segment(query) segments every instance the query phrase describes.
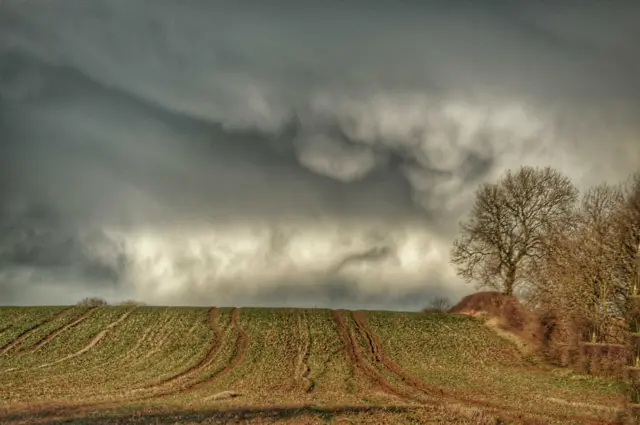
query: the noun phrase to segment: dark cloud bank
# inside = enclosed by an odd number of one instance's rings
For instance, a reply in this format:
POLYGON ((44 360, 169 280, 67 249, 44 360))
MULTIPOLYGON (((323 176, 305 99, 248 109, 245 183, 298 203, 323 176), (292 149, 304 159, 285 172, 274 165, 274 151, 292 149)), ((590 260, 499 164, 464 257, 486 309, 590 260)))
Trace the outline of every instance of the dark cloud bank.
POLYGON ((640 3, 633 1, 504 2, 354 1, 307 2, 280 1, 6 0, 0 3, 0 304, 67 304, 95 294, 111 300, 130 298, 161 304, 270 305, 415 309, 433 295, 447 294, 455 298, 473 289, 457 280, 448 264, 448 252, 459 219, 466 213, 478 184, 522 164, 555 166, 582 187, 605 180, 618 181, 640 165, 640 3))

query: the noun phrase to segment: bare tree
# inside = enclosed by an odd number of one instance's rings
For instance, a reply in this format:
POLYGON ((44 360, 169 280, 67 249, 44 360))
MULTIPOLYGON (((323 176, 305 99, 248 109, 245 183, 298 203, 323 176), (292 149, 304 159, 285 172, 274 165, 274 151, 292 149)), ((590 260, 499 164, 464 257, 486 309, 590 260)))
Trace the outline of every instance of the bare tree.
POLYGON ((578 222, 578 230, 571 247, 567 246, 566 255, 571 264, 566 264, 562 278, 565 283, 573 282, 572 291, 570 295, 581 309, 581 315, 590 326, 590 337, 591 342, 602 341, 605 337, 605 325, 610 317, 621 313, 615 301, 616 288, 622 283, 615 278, 615 270, 624 259, 618 235, 617 218, 624 207, 624 195, 620 187, 604 184, 590 189, 584 196, 578 222))
POLYGON ((543 261, 538 262, 533 274, 534 278, 534 296, 545 312, 552 311, 555 316, 561 316, 574 322, 575 328, 580 330, 582 339, 587 339, 593 342, 605 342, 611 335, 609 323, 613 316, 618 316, 624 312, 625 298, 620 296, 629 293, 629 280, 619 278, 619 270, 624 265, 627 255, 621 243, 620 221, 626 210, 626 204, 624 192, 621 187, 603 184, 590 189, 583 198, 580 209, 574 216, 572 222, 551 234, 547 235, 546 250, 543 261))
POLYGON ((143 302, 135 300, 130 299, 128 300, 124 300, 119 302, 118 305, 121 306, 126 306, 139 307, 147 305, 143 302))
POLYGON ((447 312, 452 306, 450 301, 447 297, 441 296, 437 296, 432 298, 431 298, 429 302, 427 307, 426 307, 421 311, 425 312, 447 312))
POLYGON ((76 304, 80 306, 91 307, 99 307, 106 306, 108 305, 107 301, 101 298, 97 297, 86 297, 81 300, 76 304))
POLYGON ((617 279, 621 284, 617 289, 617 295, 619 303, 624 306, 625 313, 629 306, 628 304, 630 296, 640 295, 640 171, 629 179, 623 187, 624 199, 624 206, 617 218, 619 233, 619 245, 621 249, 621 259, 616 268, 615 275, 617 279))
POLYGON ((529 273, 543 258, 547 245, 547 236, 569 222, 575 208, 578 192, 570 180, 559 172, 549 167, 541 168, 523 167, 515 172, 509 171, 496 183, 482 185, 476 193, 476 200, 468 220, 460 225, 461 236, 455 241, 451 254, 451 260, 460 276, 469 281, 477 281, 479 286, 497 289, 511 296, 515 288, 523 282, 528 281, 529 273))

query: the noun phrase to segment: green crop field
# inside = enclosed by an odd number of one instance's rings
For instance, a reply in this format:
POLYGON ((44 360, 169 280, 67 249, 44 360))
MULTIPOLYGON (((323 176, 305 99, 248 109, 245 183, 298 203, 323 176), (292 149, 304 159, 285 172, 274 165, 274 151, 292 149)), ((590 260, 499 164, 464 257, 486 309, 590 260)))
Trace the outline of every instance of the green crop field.
POLYGON ((523 358, 517 347, 471 317, 438 313, 407 313, 372 311, 336 311, 321 309, 196 308, 157 307, 12 307, 0 308, 0 424, 70 423, 289 423, 293 424, 414 423, 445 423, 468 424, 515 423, 599 424, 612 423, 622 402, 620 382, 578 374, 545 364, 533 358, 523 358))

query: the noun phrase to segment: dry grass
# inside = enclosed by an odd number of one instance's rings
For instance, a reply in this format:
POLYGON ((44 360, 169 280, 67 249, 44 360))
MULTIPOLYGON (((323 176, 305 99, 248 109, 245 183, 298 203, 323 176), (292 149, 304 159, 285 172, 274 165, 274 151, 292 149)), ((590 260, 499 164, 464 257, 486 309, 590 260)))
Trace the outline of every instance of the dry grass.
POLYGON ((336 312, 320 309, 228 309, 180 308, 115 306, 97 308, 79 322, 88 307, 77 306, 52 320, 64 308, 0 308, 4 345, 14 344, 11 350, 0 356, 0 423, 9 423, 127 423, 430 423, 483 424, 514 423, 612 423, 622 396, 619 383, 527 361, 517 347, 471 317, 442 313, 336 312), (28 349, 54 333, 55 337, 35 350, 28 349), (26 332, 35 329, 30 336, 15 343, 26 332))

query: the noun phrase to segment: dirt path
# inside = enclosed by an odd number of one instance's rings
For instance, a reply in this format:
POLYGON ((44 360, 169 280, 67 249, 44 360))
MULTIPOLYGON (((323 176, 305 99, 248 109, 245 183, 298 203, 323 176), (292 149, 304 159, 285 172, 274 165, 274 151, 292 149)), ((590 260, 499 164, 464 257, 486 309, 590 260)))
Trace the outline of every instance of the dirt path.
MULTIPOLYGON (((461 395, 447 392, 440 388, 428 384, 407 372, 394 362, 387 356, 379 339, 370 329, 367 324, 364 311, 354 311, 353 316, 357 331, 361 333, 367 339, 372 356, 375 362, 381 364, 382 366, 402 380, 403 384, 430 397, 434 397, 441 402, 447 401, 453 403, 462 403, 466 405, 478 407, 484 409, 488 412, 520 420, 522 419, 522 412, 508 407, 499 405, 488 401, 475 399, 461 395)), ((611 422, 593 418, 576 416, 558 416, 554 415, 555 418, 567 420, 584 421, 585 424, 607 424, 611 422)))
POLYGON ((35 325, 21 333, 17 338, 12 341, 8 343, 0 349, 0 354, 6 353, 23 342, 23 341, 42 327, 62 317, 75 307, 69 307, 59 312, 53 316, 35 325))
POLYGON ((39 365, 38 368, 43 368, 52 366, 63 362, 79 356, 87 352, 102 340, 106 336, 109 331, 124 321, 135 309, 135 307, 127 311, 123 314, 115 321, 110 324, 104 329, 94 336, 94 338, 84 347, 76 352, 57 360, 56 361, 39 365))
POLYGON ((341 311, 333 310, 332 314, 338 328, 338 332, 343 343, 344 349, 354 371, 362 374, 368 380, 377 387, 383 391, 405 400, 417 401, 421 403, 424 401, 406 392, 397 388, 388 381, 365 360, 357 348, 358 344, 354 336, 348 326, 341 311))
POLYGON ((91 307, 80 316, 70 323, 58 329, 47 335, 35 344, 29 347, 19 351, 21 352, 28 353, 32 353, 38 350, 43 346, 50 342, 57 336, 61 333, 77 325, 86 319, 91 313, 97 309, 97 307, 91 307))
POLYGON ((309 324, 304 311, 298 314, 298 333, 299 341, 298 354, 295 371, 295 382, 301 384, 305 392, 312 392, 314 388, 314 384, 309 378, 311 371, 308 361, 310 346, 310 333, 309 324))

